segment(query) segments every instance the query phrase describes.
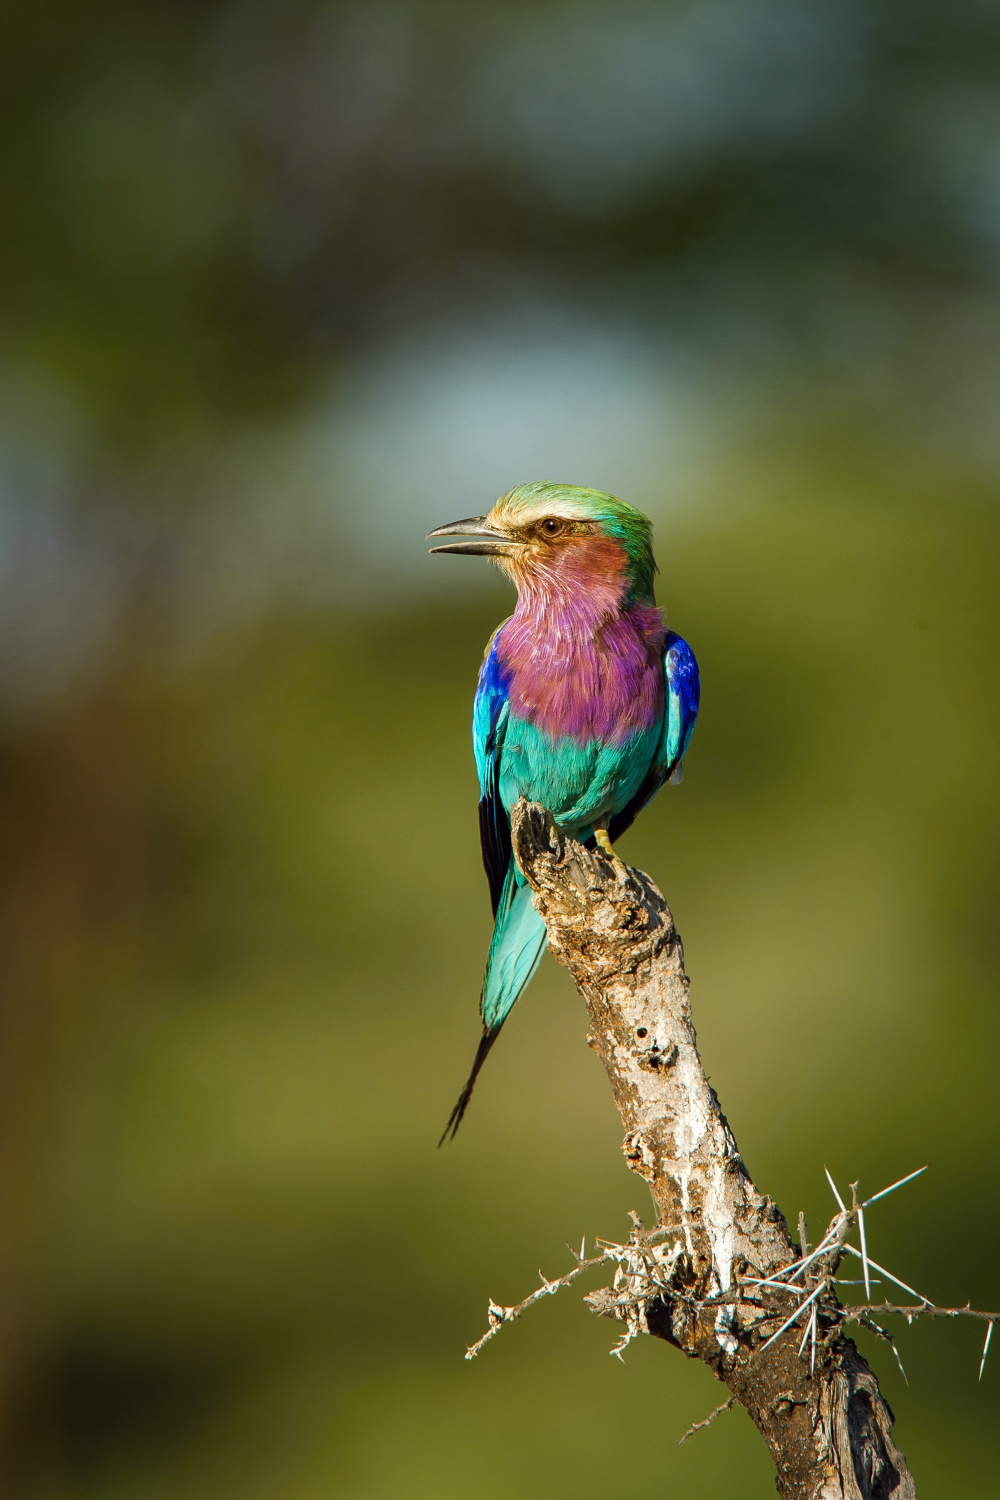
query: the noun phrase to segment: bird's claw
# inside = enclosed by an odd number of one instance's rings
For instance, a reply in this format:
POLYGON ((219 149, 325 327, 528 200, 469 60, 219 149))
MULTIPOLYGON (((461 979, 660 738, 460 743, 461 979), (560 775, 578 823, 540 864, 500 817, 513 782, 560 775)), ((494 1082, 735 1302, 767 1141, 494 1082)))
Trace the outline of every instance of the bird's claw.
POLYGON ((600 848, 609 858, 615 869, 616 874, 620 877, 624 876, 626 872, 626 867, 614 850, 606 828, 595 828, 594 833, 595 841, 600 848))

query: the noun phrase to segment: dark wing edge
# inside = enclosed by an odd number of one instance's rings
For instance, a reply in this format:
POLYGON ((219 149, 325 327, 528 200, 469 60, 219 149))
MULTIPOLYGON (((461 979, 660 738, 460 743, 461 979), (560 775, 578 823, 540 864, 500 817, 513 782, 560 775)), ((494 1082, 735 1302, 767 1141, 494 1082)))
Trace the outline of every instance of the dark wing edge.
POLYGON ((674 632, 667 630, 664 645, 664 664, 666 695, 664 709, 664 728, 657 754, 640 788, 624 809, 609 820, 608 835, 613 842, 629 828, 637 816, 675 772, 684 758, 695 726, 700 702, 700 677, 696 659, 690 645, 674 632))
POLYGON ((488 644, 478 687, 475 713, 478 723, 477 738, 485 728, 485 737, 476 745, 481 792, 478 810, 482 858, 489 884, 492 914, 496 918, 512 853, 510 822, 499 793, 500 767, 508 716, 507 691, 496 657, 496 643, 499 629, 488 644))
POLYGON ((498 789, 500 755, 503 741, 490 754, 487 778, 487 788, 479 803, 479 822, 482 857, 490 888, 492 915, 496 918, 504 883, 512 853, 511 831, 506 811, 501 802, 498 789))

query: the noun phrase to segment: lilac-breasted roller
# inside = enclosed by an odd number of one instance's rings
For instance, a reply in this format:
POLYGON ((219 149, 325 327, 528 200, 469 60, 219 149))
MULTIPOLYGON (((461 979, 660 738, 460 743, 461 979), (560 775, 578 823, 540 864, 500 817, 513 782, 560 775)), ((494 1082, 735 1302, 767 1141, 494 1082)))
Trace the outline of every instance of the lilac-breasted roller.
POLYGON ((495 923, 481 996, 483 1031, 470 1076, 441 1137, 453 1136, 466 1110, 478 1073, 509 1012, 534 974, 546 945, 546 931, 511 849, 510 809, 521 796, 547 807, 562 830, 607 852, 666 781, 677 781, 699 708, 699 673, 688 643, 665 627, 655 600, 651 523, 642 512, 607 493, 566 484, 538 482, 517 486, 498 500, 489 514, 439 527, 430 536, 456 538, 431 551, 489 556, 515 583, 519 596, 514 614, 497 629, 487 646, 474 701, 473 742, 480 787, 479 819, 483 859, 489 882, 495 923))

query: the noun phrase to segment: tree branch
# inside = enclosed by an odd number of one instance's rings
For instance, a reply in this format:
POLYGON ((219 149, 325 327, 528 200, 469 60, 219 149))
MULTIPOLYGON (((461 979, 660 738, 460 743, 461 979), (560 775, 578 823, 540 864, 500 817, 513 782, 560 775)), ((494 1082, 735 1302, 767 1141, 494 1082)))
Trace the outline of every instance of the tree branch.
POLYGON ((521 799, 512 812, 512 847, 547 927, 551 952, 572 974, 590 1015, 589 1043, 604 1063, 625 1131, 623 1150, 629 1165, 650 1187, 661 1228, 646 1235, 638 1224, 627 1247, 617 1247, 615 1287, 589 1296, 590 1306, 629 1325, 623 1344, 637 1332, 649 1332, 707 1364, 751 1416, 771 1450, 781 1500, 915 1500, 916 1488, 891 1433, 893 1417, 871 1370, 844 1331, 833 1279, 848 1233, 857 1221, 857 1206, 842 1211, 806 1262, 778 1207, 755 1188, 701 1064, 690 1013, 682 945, 663 897, 647 876, 598 851, 590 852, 556 828, 548 812, 521 799))

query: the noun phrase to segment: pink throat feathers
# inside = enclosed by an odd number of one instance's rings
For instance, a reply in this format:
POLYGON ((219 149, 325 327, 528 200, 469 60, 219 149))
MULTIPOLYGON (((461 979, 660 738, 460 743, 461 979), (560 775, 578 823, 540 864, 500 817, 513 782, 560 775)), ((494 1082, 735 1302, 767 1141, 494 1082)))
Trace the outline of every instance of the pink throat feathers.
POLYGON ((621 744, 655 724, 662 715, 665 688, 662 655, 665 630, 659 609, 649 601, 623 606, 629 585, 624 554, 616 542, 603 538, 599 542, 562 549, 557 564, 527 567, 518 579, 519 598, 513 617, 502 627, 497 643, 499 662, 507 678, 511 713, 532 723, 556 739, 567 735, 582 743, 621 744))

